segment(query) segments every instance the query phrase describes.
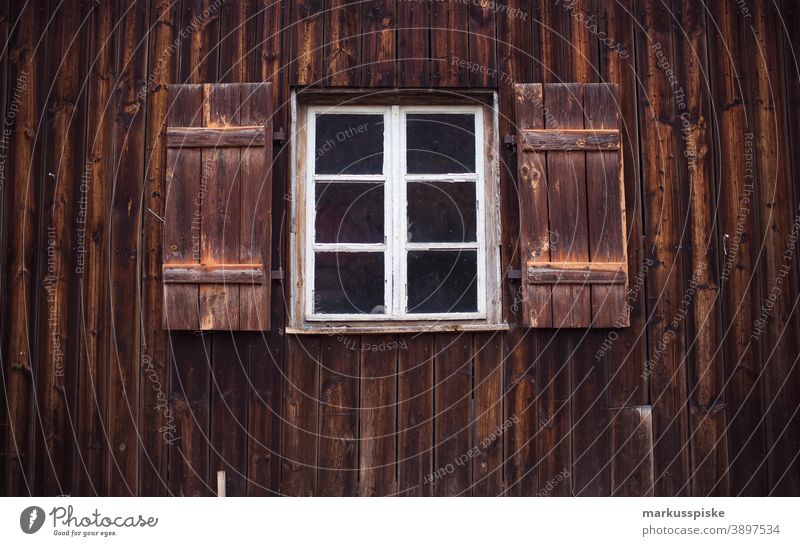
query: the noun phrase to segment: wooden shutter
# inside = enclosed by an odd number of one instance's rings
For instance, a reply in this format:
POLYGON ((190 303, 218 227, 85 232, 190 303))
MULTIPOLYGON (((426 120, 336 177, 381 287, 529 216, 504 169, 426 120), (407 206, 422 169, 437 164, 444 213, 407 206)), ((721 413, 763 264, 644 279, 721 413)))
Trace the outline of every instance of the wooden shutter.
POLYGON ((164 292, 164 328, 177 330, 269 330, 271 266, 270 259, 272 134, 271 123, 271 83, 244 84, 170 85, 169 90, 169 109, 167 119, 167 171, 163 270, 164 292))
POLYGON ((515 84, 516 134, 520 212, 520 242, 524 325, 531 327, 621 327, 629 325, 629 310, 626 304, 627 266, 622 156, 616 85, 606 84, 515 84))

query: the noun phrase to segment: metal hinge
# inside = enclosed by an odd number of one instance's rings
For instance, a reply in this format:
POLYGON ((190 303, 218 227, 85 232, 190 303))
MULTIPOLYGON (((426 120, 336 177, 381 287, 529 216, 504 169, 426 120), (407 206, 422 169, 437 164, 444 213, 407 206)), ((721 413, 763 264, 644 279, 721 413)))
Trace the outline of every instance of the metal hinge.
POLYGON ((282 281, 283 279, 283 272, 281 268, 277 269, 279 270, 272 270, 271 273, 271 279, 274 280, 278 280, 282 281))
POLYGON ((286 135, 282 127, 276 131, 273 132, 273 142, 278 144, 279 145, 283 145, 286 139, 286 135))
POLYGON ((516 151, 516 136, 512 134, 507 134, 509 135, 505 135, 503 140, 506 147, 512 150, 512 151, 516 151))

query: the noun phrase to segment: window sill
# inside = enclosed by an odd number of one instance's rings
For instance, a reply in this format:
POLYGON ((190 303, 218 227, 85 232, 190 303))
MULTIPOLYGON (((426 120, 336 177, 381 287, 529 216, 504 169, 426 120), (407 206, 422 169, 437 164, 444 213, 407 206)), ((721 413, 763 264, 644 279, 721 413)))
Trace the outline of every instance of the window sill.
POLYGON ((413 324, 404 323, 395 325, 378 324, 372 325, 321 325, 311 324, 301 327, 286 327, 286 334, 354 334, 397 334, 435 332, 445 333, 450 332, 479 332, 508 331, 510 326, 506 323, 463 323, 421 322, 413 324))

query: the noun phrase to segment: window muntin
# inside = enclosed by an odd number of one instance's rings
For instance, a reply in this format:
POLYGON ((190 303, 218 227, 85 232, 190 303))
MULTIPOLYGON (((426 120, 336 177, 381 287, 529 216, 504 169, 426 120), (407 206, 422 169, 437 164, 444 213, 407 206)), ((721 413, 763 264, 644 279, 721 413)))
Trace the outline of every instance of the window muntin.
POLYGON ((505 328, 500 319, 499 266, 499 224, 494 155, 497 120, 483 104, 450 106, 406 106, 402 101, 400 106, 304 106, 298 111, 297 171, 301 176, 292 190, 303 213, 294 208, 298 231, 292 232, 299 258, 293 297, 292 331, 322 331, 362 323, 364 331, 391 328, 393 324, 421 325, 449 321, 458 328, 505 328), (366 131, 383 144, 383 148, 346 145, 366 131), (336 153, 340 173, 327 168, 317 173, 316 159, 336 153), (381 157, 381 167, 355 172, 347 166, 365 164, 371 157, 381 157), (326 138, 317 138, 317 119, 323 115, 326 138), (378 301, 379 284, 372 281, 382 273, 383 299, 378 301), (358 128, 369 120, 369 130, 358 128), (382 193, 384 208, 378 211, 382 193), (445 128, 452 130, 448 140, 445 128))

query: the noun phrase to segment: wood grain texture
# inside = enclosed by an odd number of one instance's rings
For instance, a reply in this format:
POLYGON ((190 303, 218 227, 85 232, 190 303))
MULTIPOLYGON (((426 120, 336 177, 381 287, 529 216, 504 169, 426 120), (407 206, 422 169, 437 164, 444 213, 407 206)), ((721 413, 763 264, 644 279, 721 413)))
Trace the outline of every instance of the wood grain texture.
POLYGON ((611 423, 611 444, 612 448, 611 467, 612 494, 616 496, 653 496, 654 486, 653 435, 652 410, 649 406, 623 408, 615 411, 611 423))
POLYGON ((138 412, 139 378, 136 367, 130 362, 138 362, 141 356, 140 327, 141 296, 139 286, 141 271, 140 236, 144 172, 146 111, 142 91, 146 77, 147 48, 142 46, 139 38, 149 26, 149 1, 140 1, 128 7, 120 21, 120 49, 118 57, 119 75, 113 107, 115 112, 115 146, 116 152, 113 176, 114 188, 111 204, 110 261, 110 275, 114 280, 109 289, 111 340, 110 362, 111 390, 110 408, 106 430, 110 441, 109 495, 135 495, 138 491, 138 426, 140 421, 138 412))
POLYGON ((359 396, 360 342, 358 337, 344 336, 322 338, 319 371, 319 418, 317 438, 318 450, 316 469, 317 475, 317 495, 322 496, 356 496, 358 486, 359 426, 359 396))
POLYGON ((412 2, 401 1, 397 3, 397 57, 396 61, 397 83, 398 87, 424 87, 428 85, 430 70, 429 48, 430 40, 429 30, 431 5, 431 0, 423 0, 412 2))
POLYGON ((360 350, 361 362, 360 375, 361 379, 360 386, 359 451, 358 466, 359 470, 358 491, 360 496, 392 496, 397 492, 396 475, 396 444, 398 351, 407 350, 407 345, 399 345, 396 336, 362 336, 360 350))
MULTIPOLYGON (((615 129, 603 129, 590 127, 586 129, 562 129, 526 130, 522 131, 522 140, 517 144, 527 151, 579 151, 584 150, 588 151, 617 150, 620 146, 620 132, 615 129)), ((615 101, 608 101, 613 105, 615 101)), ((609 113, 613 116, 613 109, 609 113)), ((603 106, 608 107, 605 103, 603 106)))
POLYGON ((398 468, 398 496, 432 496, 434 408, 434 335, 423 333, 418 335, 404 337, 408 347, 398 353, 398 395, 397 400, 398 422, 397 438, 398 448, 397 464, 398 468))

